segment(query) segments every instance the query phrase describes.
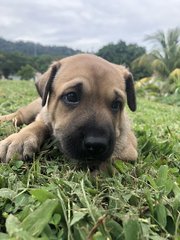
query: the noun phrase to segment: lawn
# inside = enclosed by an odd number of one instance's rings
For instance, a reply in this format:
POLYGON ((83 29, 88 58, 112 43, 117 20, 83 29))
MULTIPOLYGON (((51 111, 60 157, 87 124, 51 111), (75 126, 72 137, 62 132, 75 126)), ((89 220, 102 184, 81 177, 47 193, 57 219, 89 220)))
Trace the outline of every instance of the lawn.
MULTIPOLYGON (((35 156, 32 162, 23 162, 16 158, 11 163, 0 165, 0 239, 25 240, 33 240, 37 239, 48 240, 86 240, 139 240, 154 240, 169 239, 180 240, 180 114, 180 108, 176 106, 170 106, 138 97, 138 110, 134 113, 130 113, 138 140, 139 148, 139 157, 137 163, 133 164, 117 161, 108 172, 101 172, 95 177, 88 171, 76 170, 58 151, 55 144, 49 141, 43 146, 41 153, 35 156)), ((2 80, 0 84, 0 114, 6 114, 29 102, 36 97, 36 91, 32 82, 22 81, 8 81, 2 80)), ((18 131, 11 123, 2 123, 0 127, 0 140, 13 132, 18 131)))

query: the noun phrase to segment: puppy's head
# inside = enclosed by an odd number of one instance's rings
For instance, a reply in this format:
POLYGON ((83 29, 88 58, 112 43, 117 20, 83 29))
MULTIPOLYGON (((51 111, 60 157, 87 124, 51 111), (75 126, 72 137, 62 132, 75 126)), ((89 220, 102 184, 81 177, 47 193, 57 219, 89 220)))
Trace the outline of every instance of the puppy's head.
POLYGON ((134 89, 132 75, 124 67, 112 64, 97 56, 85 54, 81 54, 66 58, 54 63, 46 73, 41 78, 37 84, 38 91, 42 97, 42 103, 48 114, 48 121, 51 125, 55 136, 59 141, 62 152, 70 158, 84 162, 90 165, 97 165, 106 160, 112 155, 117 139, 121 133, 121 119, 124 113, 124 107, 126 100, 130 109, 135 112, 136 105, 134 89))

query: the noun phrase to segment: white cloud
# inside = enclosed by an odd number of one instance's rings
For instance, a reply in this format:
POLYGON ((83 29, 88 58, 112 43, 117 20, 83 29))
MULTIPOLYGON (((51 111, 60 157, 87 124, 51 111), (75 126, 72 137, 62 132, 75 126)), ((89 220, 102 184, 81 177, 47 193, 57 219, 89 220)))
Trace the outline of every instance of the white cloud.
POLYGON ((165 29, 180 26, 179 16, 180 2, 179 0, 158 0, 105 0, 101 1, 93 0, 75 0, 71 1, 65 0, 6 0, 1 0, 0 11, 0 36, 12 40, 29 40, 45 44, 66 45, 71 47, 89 51, 93 50, 95 51, 107 43, 112 42, 116 42, 121 39, 130 42, 136 42, 142 45, 145 34, 149 34, 161 29, 165 29))

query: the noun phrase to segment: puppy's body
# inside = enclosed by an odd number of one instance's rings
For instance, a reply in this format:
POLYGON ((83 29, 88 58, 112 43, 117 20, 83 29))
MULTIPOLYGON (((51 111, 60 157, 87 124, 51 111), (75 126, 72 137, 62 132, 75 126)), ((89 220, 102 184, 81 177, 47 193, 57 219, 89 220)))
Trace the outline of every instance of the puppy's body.
POLYGON ((135 112, 136 106, 132 75, 124 67, 113 64, 97 56, 86 54, 81 54, 66 58, 52 64, 46 73, 42 75, 36 83, 37 89, 42 99, 35 100, 33 103, 11 115, 0 117, 0 121, 15 119, 18 124, 25 123, 30 123, 37 115, 36 120, 23 129, 18 133, 12 135, 0 142, 0 157, 2 161, 8 162, 16 152, 23 159, 37 151, 47 137, 53 134, 59 142, 60 149, 67 157, 85 162, 89 165, 99 165, 107 159, 119 159, 127 161, 133 161, 137 159, 137 149, 136 139, 131 129, 129 121, 124 109, 126 99, 130 109, 135 112))

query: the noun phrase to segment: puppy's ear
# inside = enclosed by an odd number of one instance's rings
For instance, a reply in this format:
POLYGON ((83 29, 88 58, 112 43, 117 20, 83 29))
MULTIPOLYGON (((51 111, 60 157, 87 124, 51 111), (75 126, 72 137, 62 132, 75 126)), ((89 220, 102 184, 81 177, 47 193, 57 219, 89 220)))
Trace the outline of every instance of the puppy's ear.
POLYGON ((135 92, 134 83, 133 75, 127 70, 127 71, 124 76, 125 81, 125 85, 127 97, 127 103, 131 111, 136 111, 136 96, 135 92))
POLYGON ((60 68, 60 62, 54 62, 50 67, 44 74, 40 75, 38 74, 36 77, 35 84, 38 92, 42 99, 42 105, 43 107, 46 103, 47 98, 48 94, 50 94, 52 89, 51 89, 53 81, 57 73, 57 72, 60 68))
POLYGON ((125 89, 127 97, 127 103, 131 111, 136 111, 136 96, 135 92, 133 76, 129 70, 125 67, 122 65, 113 64, 113 66, 117 69, 121 76, 123 76, 123 77, 125 81, 125 89))

